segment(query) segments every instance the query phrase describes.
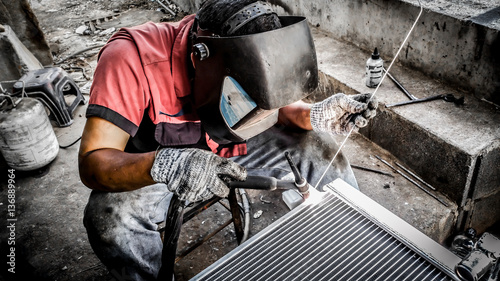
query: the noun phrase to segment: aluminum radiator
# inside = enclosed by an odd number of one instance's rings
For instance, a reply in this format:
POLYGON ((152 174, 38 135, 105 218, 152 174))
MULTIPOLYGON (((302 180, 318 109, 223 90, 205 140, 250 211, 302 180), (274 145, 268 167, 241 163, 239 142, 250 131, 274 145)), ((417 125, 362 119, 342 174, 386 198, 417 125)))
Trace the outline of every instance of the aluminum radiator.
POLYGON ((331 190, 321 193, 315 192, 311 198, 263 230, 194 277, 192 280, 350 280, 459 280, 453 269, 460 259, 446 249, 423 234, 401 219, 341 180, 337 180, 327 186, 331 190))

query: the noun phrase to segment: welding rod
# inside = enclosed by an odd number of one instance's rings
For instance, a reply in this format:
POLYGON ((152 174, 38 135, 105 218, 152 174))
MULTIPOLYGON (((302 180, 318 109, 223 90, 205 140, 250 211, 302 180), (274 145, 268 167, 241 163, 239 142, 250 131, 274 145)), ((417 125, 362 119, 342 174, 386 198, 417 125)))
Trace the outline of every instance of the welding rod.
POLYGON ((423 191, 441 203, 445 206, 448 207, 448 204, 438 197, 423 187, 403 173, 395 168, 390 164, 386 161, 379 157, 380 156, 375 155, 375 157, 385 164, 391 168, 406 179, 418 187, 423 191))
POLYGON ((397 162, 394 163, 406 172, 418 180, 429 188, 433 190, 437 190, 435 188, 426 182, 415 174, 413 173, 409 170, 397 162))

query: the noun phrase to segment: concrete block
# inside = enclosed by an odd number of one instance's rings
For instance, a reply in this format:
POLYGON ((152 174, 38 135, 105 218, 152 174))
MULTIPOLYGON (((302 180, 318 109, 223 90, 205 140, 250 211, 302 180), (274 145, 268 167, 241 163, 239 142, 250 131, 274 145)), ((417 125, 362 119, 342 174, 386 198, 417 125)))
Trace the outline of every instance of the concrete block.
POLYGON ((39 24, 37 17, 31 7, 32 1, 28 0, 20 0, 16 1, 6 0, 0 0, 0 24, 9 25, 23 44, 45 67, 53 64, 53 59, 44 34, 39 24))
MULTIPOLYGON (((500 190, 500 139, 497 139, 488 147, 482 151, 478 161, 480 162, 479 168, 477 174, 474 191, 472 195, 472 200, 479 200, 486 197, 490 196, 496 193, 500 190)), ((496 201, 500 203, 500 200, 496 201)))
POLYGON ((18 38, 13 30, 7 25, 3 25, 0 31, 0 48, 5 55, 0 56, 0 81, 16 80, 28 71, 44 68, 42 65, 37 59, 22 43, 18 38))
POLYGON ((406 120, 401 116, 391 111, 382 109, 369 127, 360 131, 366 136, 379 145, 386 148, 404 163, 410 164, 414 171, 439 191, 461 206, 465 205, 472 175, 474 156, 456 147, 433 134, 427 130, 406 120))
MULTIPOLYGON (((499 28, 495 26, 486 26, 477 21, 464 20, 449 14, 444 14, 439 10, 439 6, 422 1, 425 10, 398 60, 401 64, 418 70, 435 79, 454 84, 467 90, 478 97, 500 104, 500 79, 497 74, 500 70, 500 43, 499 28)), ((318 26, 323 30, 329 32, 333 38, 349 42, 369 52, 377 46, 383 58, 387 60, 394 57, 402 42, 419 13, 420 8, 415 5, 415 1, 387 1, 383 0, 367 1, 358 0, 352 1, 333 0, 329 1, 282 0, 270 2, 277 4, 277 10, 283 13, 306 16, 313 26, 318 26)), ((469 6, 469 12, 473 13, 473 8, 469 6)))
MULTIPOLYGON (((500 217, 500 193, 498 190, 500 190, 500 185, 497 189, 496 193, 479 199, 473 200, 471 204, 471 210, 466 213, 466 218, 465 227, 473 227, 479 234, 487 230, 493 226, 492 222, 498 222, 500 217)), ((500 229, 495 229, 499 231, 500 229)))

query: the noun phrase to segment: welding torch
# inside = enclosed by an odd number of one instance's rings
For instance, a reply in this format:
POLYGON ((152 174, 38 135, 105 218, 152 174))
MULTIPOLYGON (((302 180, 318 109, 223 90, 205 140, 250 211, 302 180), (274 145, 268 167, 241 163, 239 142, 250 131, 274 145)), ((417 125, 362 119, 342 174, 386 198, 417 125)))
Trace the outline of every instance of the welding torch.
POLYGON ((291 168, 292 172, 294 176, 294 180, 279 180, 273 177, 261 176, 248 176, 245 181, 233 181, 228 184, 231 189, 244 189, 267 190, 271 191, 279 189, 282 190, 293 189, 297 189, 305 200, 309 197, 309 185, 303 176, 302 177, 298 169, 292 160, 290 155, 288 151, 285 151, 285 156, 291 168))

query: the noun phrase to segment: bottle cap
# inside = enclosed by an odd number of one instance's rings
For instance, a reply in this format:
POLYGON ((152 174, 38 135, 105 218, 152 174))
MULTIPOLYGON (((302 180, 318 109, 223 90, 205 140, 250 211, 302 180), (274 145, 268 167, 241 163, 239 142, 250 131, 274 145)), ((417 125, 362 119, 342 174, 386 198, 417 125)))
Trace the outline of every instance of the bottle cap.
POLYGON ((378 50, 378 48, 375 48, 373 53, 372 54, 372 59, 379 59, 380 57, 378 50))

